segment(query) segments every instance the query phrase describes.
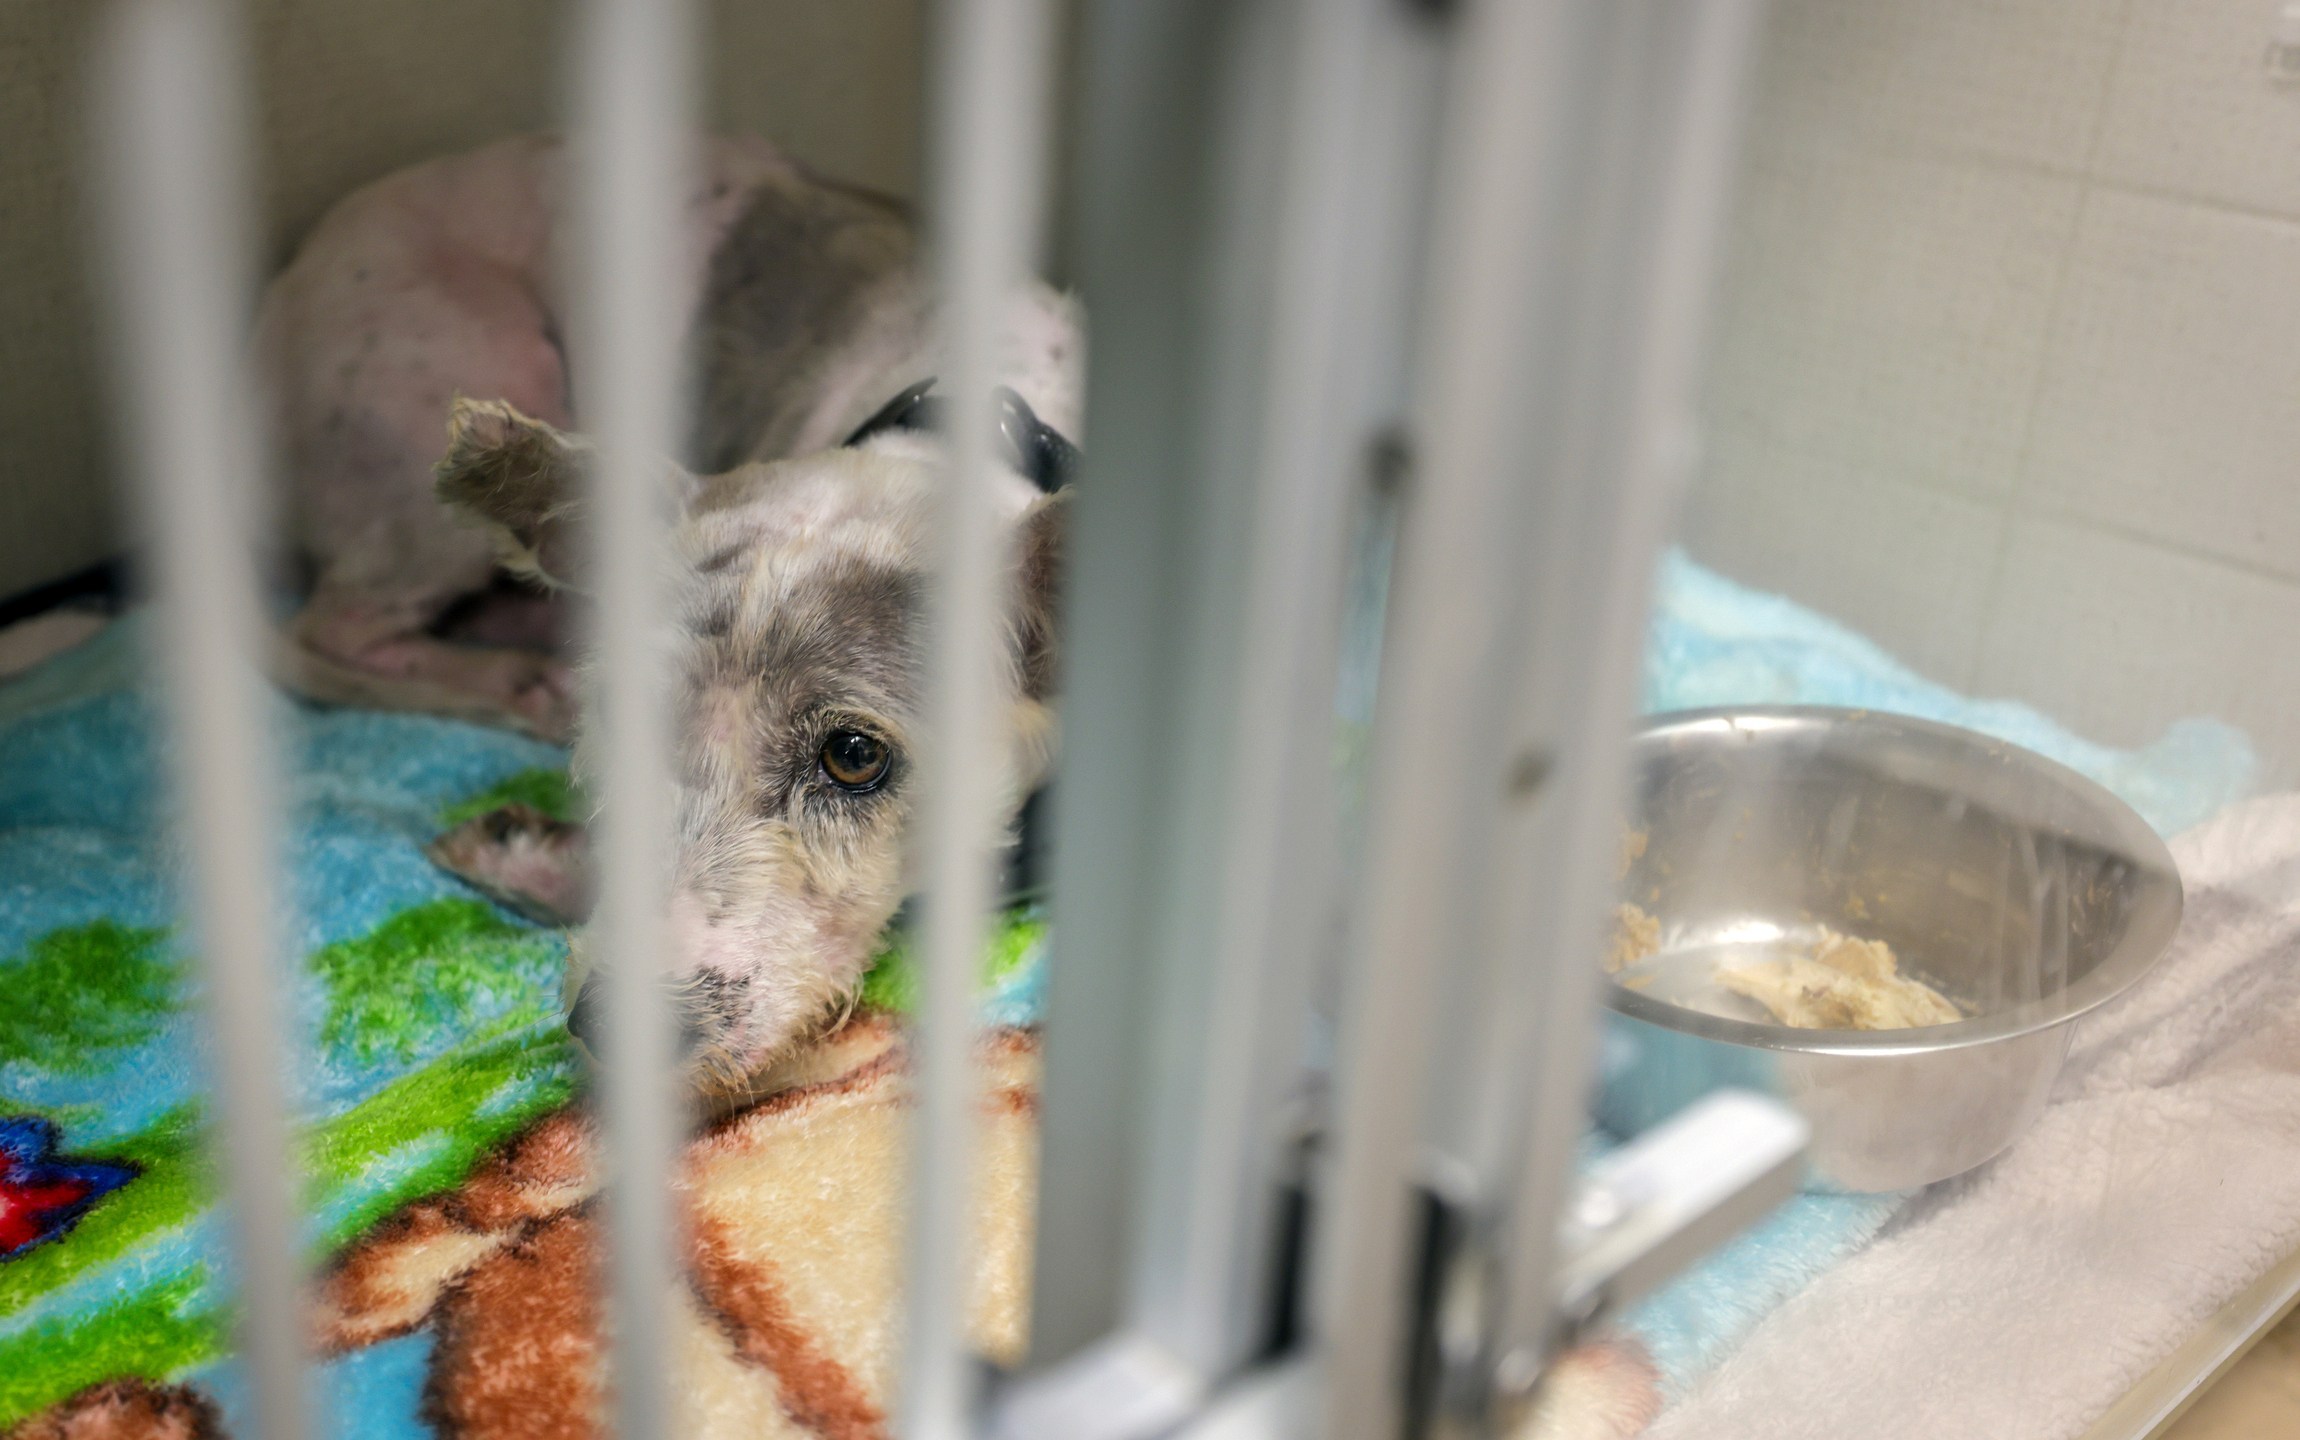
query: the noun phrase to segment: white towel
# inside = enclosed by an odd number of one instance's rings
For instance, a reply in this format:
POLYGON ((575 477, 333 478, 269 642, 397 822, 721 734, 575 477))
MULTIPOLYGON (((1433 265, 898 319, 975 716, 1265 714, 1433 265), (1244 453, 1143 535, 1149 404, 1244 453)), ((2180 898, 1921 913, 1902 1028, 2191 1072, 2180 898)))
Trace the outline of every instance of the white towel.
POLYGON ((1651 1440, 1890 1440, 1895 1437, 2055 1440, 2078 1435, 2148 1370, 2243 1288, 2300 1245, 2300 795, 2239 804, 2172 843, 2187 891, 2186 914, 2167 959, 2128 994, 2080 1022, 2069 1062, 2036 1126, 1999 1160, 1921 1196, 1874 1241, 1763 1321, 1739 1351, 1650 1429, 1651 1440))

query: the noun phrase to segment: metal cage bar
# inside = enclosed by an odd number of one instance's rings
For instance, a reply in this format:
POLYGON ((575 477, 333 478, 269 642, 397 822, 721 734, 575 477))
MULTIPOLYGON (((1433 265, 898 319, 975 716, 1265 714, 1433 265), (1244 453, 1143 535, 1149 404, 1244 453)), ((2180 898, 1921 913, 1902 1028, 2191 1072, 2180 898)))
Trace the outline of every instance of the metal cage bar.
POLYGON ((1298 1229, 1287 1214, 1317 1096, 1311 1003, 1341 912, 1340 782, 1332 763, 1348 544, 1399 409, 1401 349, 1437 26, 1385 2, 1265 0, 1245 5, 1097 6, 1088 13, 1080 252, 1095 328, 1094 441, 1079 509, 1056 880, 1056 928, 1034 1349, 1049 1372, 1008 1395, 1004 1434, 1068 1436, 1151 1434, 1197 1406, 1281 1334, 1298 1229))
POLYGON ((175 793, 191 887, 192 926, 207 982, 206 1021, 237 1270, 238 1332, 263 1440, 296 1440, 310 1432, 303 1328, 303 1245, 282 1073, 294 1050, 282 994, 275 878, 279 778, 270 762, 275 714, 262 674, 264 624, 255 563, 265 494, 258 411, 244 362, 243 328, 253 292, 246 126, 237 26, 224 0, 127 0, 108 17, 95 88, 101 213, 114 291, 113 323, 131 444, 132 498, 152 572, 162 674, 175 737, 175 793))
POLYGON ((1216 670, 1199 754, 1209 793, 1186 827, 1201 901, 1184 912, 1159 956, 1162 974, 1184 991, 1163 1020, 1193 1045, 1167 1051, 1162 1084, 1175 1107, 1152 1136, 1131 1319, 1140 1334, 1210 1381, 1245 1363, 1267 1339, 1279 1237, 1278 1204, 1298 1103, 1315 958, 1330 942, 1339 860, 1332 734, 1347 546, 1372 430, 1361 395, 1368 332, 1350 282, 1363 279, 1356 173, 1379 9, 1364 0, 1274 8, 1272 131, 1274 195, 1241 268, 1267 285, 1267 311, 1251 334, 1230 340, 1233 402, 1212 404, 1217 450, 1205 463, 1239 489, 1246 553, 1207 626, 1234 632, 1208 656, 1216 670))
POLYGON ((1169 297, 1203 314, 1182 363, 1194 378, 1194 413, 1181 420, 1187 482, 1147 466, 1105 476, 1103 484, 1162 490, 1180 506, 1171 572, 1190 577, 1164 606, 1172 638, 1174 713, 1161 763, 1172 799, 1156 840, 1159 911, 1138 937, 1133 963, 1151 977, 1134 1022, 1144 1031, 1138 1098, 1153 1118, 1138 1140, 1124 1300, 1111 1355, 1151 1373, 1185 1377, 1169 1397, 1203 1396, 1270 1342, 1286 1260, 1282 1202, 1314 1096, 1304 1069, 1316 959, 1330 944, 1340 853, 1331 741, 1347 546, 1373 436, 1395 413, 1367 393, 1377 319, 1360 297, 1395 292, 1394 275, 1379 274, 1381 224, 1361 213, 1366 105, 1384 11, 1379 5, 1263 3, 1229 9, 1214 36, 1218 92, 1205 160, 1210 214, 1198 294, 1169 297))
POLYGON ((1529 332, 1555 260, 1554 203, 1566 154, 1562 80, 1578 55, 1577 4, 1473 4, 1461 19, 1432 232, 1414 424, 1415 459, 1407 485, 1371 760, 1368 845, 1337 1066, 1333 1166, 1317 1235, 1311 1323, 1322 1373, 1321 1434, 1387 1440, 1408 1425, 1405 1354, 1413 1335, 1414 1191, 1437 986, 1462 938, 1455 918, 1467 910, 1480 791, 1500 778, 1475 762, 1437 775, 1421 762, 1434 735, 1493 735, 1499 699, 1487 679, 1498 639, 1514 518, 1508 492, 1523 481, 1517 421, 1532 386, 1529 332))
POLYGON ((1597 1009, 1594 966, 1653 562, 1688 460, 1710 255, 1734 154, 1741 73, 1757 8, 1744 0, 1476 6, 1464 19, 1449 176, 1437 223, 1419 424, 1425 462, 1408 493, 1375 774, 1374 844, 1337 1123, 1341 1144, 1321 1306, 1333 1434, 1371 1434, 1430 1421, 1432 1405, 1484 1426, 1495 1391, 1530 1387, 1556 1327, 1557 1228, 1579 1139, 1597 1009), (1462 734, 1466 786, 1413 773, 1429 734, 1462 734), (1417 1188, 1443 1213, 1411 1253, 1417 1188), (1429 1051, 1434 1010, 1465 1043, 1429 1051), (1451 1011, 1432 1006, 1433 976, 1449 978, 1451 1011))
POLYGON ((582 12, 574 78, 575 190, 580 306, 575 315, 579 398, 596 442, 591 536, 598 576, 594 642, 599 662, 597 693, 591 698, 603 773, 596 849, 601 891, 586 938, 599 958, 608 1002, 599 1093, 603 1121, 612 1381, 618 1433, 628 1440, 684 1434, 669 1374, 675 1278, 680 1272, 671 1189, 685 1127, 673 1077, 673 1026, 661 980, 672 797, 666 623, 664 468, 682 436, 680 267, 688 172, 693 12, 686 0, 594 0, 582 12))
POLYGON ((1149 1111, 1140 1094, 1152 1050, 1143 1021, 1155 993, 1145 956, 1158 920, 1163 828, 1172 797, 1165 780, 1180 665, 1170 615, 1182 592, 1175 564, 1185 556, 1191 481, 1186 360, 1199 317, 1176 299, 1193 291, 1204 269, 1204 165, 1218 56, 1209 3, 1148 6, 1096 3, 1085 8, 1080 80, 1077 239, 1080 278, 1094 312, 1086 454, 1072 535, 1064 619, 1063 776, 1054 793, 1053 919, 1055 955, 1050 980, 1031 1354, 1040 1368, 1072 1358, 1122 1324, 1128 1299, 1141 1142, 1149 1111))
POLYGON ((1545 680, 1544 692, 1513 696, 1513 732, 1529 747, 1555 747, 1557 784, 1532 843, 1518 848, 1495 894, 1513 898, 1492 937, 1500 957, 1522 964, 1527 986, 1506 1012, 1515 1032, 1471 1110, 1492 1118, 1517 1114, 1506 1184, 1501 1305, 1490 1360, 1503 1391, 1529 1391, 1557 1329, 1558 1229, 1593 1074, 1603 914, 1613 885, 1653 568, 1697 455, 1697 394, 1713 269, 1736 163, 1745 80, 1764 0, 1703 0, 1684 6, 1643 1, 1616 15, 1633 29, 1626 42, 1647 48, 1645 80, 1619 89, 1648 108, 1640 143, 1613 158, 1628 175, 1629 245, 1605 328, 1616 334, 1609 399, 1594 408, 1604 429, 1558 478, 1578 514, 1551 530, 1580 537, 1578 555, 1551 544, 1524 632, 1540 638, 1514 668, 1521 681, 1545 680), (1539 887, 1509 881, 1530 873, 1555 877, 1542 905, 1524 903, 1539 887))
MULTIPOLYGON (((1652 557, 1683 470, 1707 276, 1732 157, 1740 80, 1761 0, 1475 0, 1446 22, 1374 0, 1111 4, 1097 7, 1082 251, 1106 333, 1079 536, 1058 944, 1036 1301, 1041 1365, 1103 1340, 1119 1364, 1060 1370, 1015 1387, 995 1423, 1011 1436, 1160 1434, 1201 1416, 1214 1435, 1392 1437, 1409 1427, 1417 1188, 1452 1196, 1474 1211, 1488 1325, 1454 1391, 1468 1409, 1532 1376, 1555 1326, 1556 1233, 1586 1072, 1598 897, 1652 557), (1412 440, 1360 894, 1337 896, 1331 736, 1347 535, 1383 426, 1404 418, 1412 440), (1281 1249, 1274 1223, 1319 947, 1351 916, 1328 1162, 1315 1177, 1307 1345, 1264 1364, 1281 1249), (1439 973, 1481 1018, 1457 1066, 1432 1064, 1439 973), (1423 763, 1432 736, 1471 727, 1475 762, 1435 778, 1423 763), (1433 145, 1442 163, 1426 221, 1418 171, 1433 145), (1236 759, 1273 734, 1288 748, 1274 765, 1236 759), (1440 36, 1453 64, 1436 140, 1440 36)), ((267 1440, 308 1430, 276 962, 275 779, 264 766, 255 408, 238 358, 249 293, 238 78, 225 0, 120 0, 103 71, 105 197, 140 499, 158 575, 242 1279, 244 1342, 267 1440)), ((669 1366, 679 1262, 671 1184, 683 1132, 661 969, 672 800, 663 467, 682 431, 680 283, 694 24, 693 0, 588 0, 573 71, 581 404, 596 439, 601 896, 589 937, 610 994, 604 1084, 614 1397, 626 1438, 684 1434, 669 1366)), ((1040 212, 1049 0, 946 0, 938 8, 930 178, 947 414, 917 842, 924 928, 899 1427, 908 1440, 965 1440, 983 1430, 966 1337, 978 1100, 974 979, 990 908, 1003 763, 1001 538, 989 487, 997 362, 1040 212)))
POLYGON ((898 1422, 907 1440, 956 1440, 972 1432, 976 1401, 965 1327, 974 1211, 973 1154, 981 1089, 975 1066, 975 981, 991 903, 1005 732, 998 676, 1003 666, 1001 536, 992 500, 993 391, 1008 305, 1026 270, 1039 202, 1049 18, 1044 0, 949 0, 938 8, 936 98, 930 181, 949 406, 929 666, 925 783, 920 805, 923 991, 913 1040, 917 1111, 911 1170, 905 1339, 898 1422))

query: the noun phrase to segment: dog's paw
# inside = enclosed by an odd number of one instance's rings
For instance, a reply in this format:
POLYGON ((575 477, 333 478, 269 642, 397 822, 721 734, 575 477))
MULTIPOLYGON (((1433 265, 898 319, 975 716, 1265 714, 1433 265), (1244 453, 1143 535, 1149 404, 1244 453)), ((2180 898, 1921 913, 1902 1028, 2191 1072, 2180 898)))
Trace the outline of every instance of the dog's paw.
POLYGON ((507 666, 506 683, 508 703, 523 728, 536 737, 557 744, 567 744, 574 733, 579 707, 576 680, 571 666, 550 657, 515 651, 515 660, 507 666))
POLYGON ((425 849, 431 860, 507 907, 545 924, 564 926, 581 923, 591 906, 584 830, 581 826, 558 820, 529 805, 513 802, 467 820, 435 838, 425 849))

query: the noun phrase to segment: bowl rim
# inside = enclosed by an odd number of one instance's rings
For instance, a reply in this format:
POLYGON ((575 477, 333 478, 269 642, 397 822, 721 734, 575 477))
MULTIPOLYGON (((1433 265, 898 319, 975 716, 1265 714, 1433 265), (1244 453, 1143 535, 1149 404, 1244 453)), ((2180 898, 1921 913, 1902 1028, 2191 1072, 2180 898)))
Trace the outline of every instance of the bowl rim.
POLYGON ((1783 728, 1784 722, 1839 728, 1853 726, 1911 733, 1926 739, 2011 752, 2066 789, 2102 820, 2108 833, 2146 871, 2158 872, 2171 888, 2169 909, 2128 930, 2106 957, 2085 976, 2056 995, 1952 1024, 1882 1031, 1804 1029, 1715 1016, 1647 997, 1606 977, 1606 1004, 1615 1012, 1674 1031, 1752 1048, 1810 1054, 1883 1055, 1925 1053, 1991 1044, 2066 1024, 2123 992, 2163 958, 2185 912, 2185 886, 2166 841, 2128 803, 2085 775, 2019 744, 1967 728, 1871 708, 1794 704, 1710 706, 1643 716, 1632 736, 1632 750, 1693 726, 1747 720, 1767 721, 1766 729, 1783 728))

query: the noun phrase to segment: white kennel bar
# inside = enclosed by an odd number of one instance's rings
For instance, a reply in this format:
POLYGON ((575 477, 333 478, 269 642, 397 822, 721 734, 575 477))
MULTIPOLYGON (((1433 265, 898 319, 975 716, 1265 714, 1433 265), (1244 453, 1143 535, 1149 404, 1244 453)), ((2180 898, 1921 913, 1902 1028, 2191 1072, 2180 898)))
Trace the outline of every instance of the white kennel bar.
POLYGON ((282 1076, 286 1068, 273 859, 278 838, 273 704, 262 677, 263 620, 257 578, 262 430, 242 357, 254 289, 243 89, 234 16, 221 0, 123 0, 112 13, 97 76, 100 187, 137 501, 155 588, 193 921, 189 929, 209 974, 206 1010, 238 1269, 239 1335, 266 1440, 310 1433, 302 1307, 303 1257, 282 1076))
POLYGON ((1007 1394, 998 1424, 1009 1437, 1149 1436, 1195 1416, 1207 1435, 1393 1436, 1430 1422, 1484 1430, 1496 1390, 1523 1391, 1555 1335, 1556 1222, 1582 1112, 1606 858, 1653 552, 1690 458, 1691 379, 1756 5, 1725 3, 1382 4, 1096 7, 1088 19, 1079 244, 1095 325, 1089 449, 1073 568, 1034 1345, 1043 1371, 1007 1394), (1338 595, 1307 509, 1394 488, 1400 531, 1359 861, 1336 854, 1327 736, 1338 595), (1428 1264, 1466 1323, 1442 1337, 1413 1282, 1428 1264), (1316 366, 1302 370, 1298 304, 1330 306, 1316 366), (1430 1011, 1443 1004, 1469 1041, 1433 1055, 1430 1011), (1296 1332, 1281 1355, 1261 1350, 1288 1289, 1296 1332), (1292 1240, 1271 1219, 1289 1182, 1307 1198, 1292 1240), (1338 1038, 1297 1008, 1304 989, 1338 1009, 1338 1038), (1443 1246, 1424 1256, 1418 1231, 1433 1208, 1443 1246), (1305 982, 1297 942, 1330 964, 1305 982), (1315 442, 1270 429, 1308 417, 1315 442), (1295 669, 1266 670, 1276 635, 1295 669))
POLYGON ((588 933, 609 997, 599 1093, 604 1139, 609 1367, 618 1433, 634 1440, 668 1440, 684 1430, 670 1380, 675 1275, 681 1274, 670 1185, 681 1155, 682 1112, 671 1074, 675 1047, 668 1001, 659 979, 670 878, 665 860, 673 832, 670 750, 672 676, 667 667, 662 457, 676 454, 683 425, 683 317, 679 301, 692 124, 694 7, 685 0, 587 0, 579 9, 574 91, 576 287, 572 366, 586 423, 596 434, 591 536, 598 580, 594 642, 601 673, 590 719, 599 726, 603 764, 596 907, 588 933))
POLYGON ((1594 1061, 1603 922, 1615 877, 1627 738, 1634 717, 1655 563, 1696 462, 1694 419, 1710 286, 1737 154, 1744 85, 1761 16, 1762 0, 1713 0, 1695 6, 1592 4, 1546 40, 1552 71, 1497 79, 1500 94, 1527 83, 1582 87, 1593 151, 1547 208, 1570 218, 1556 258, 1573 283, 1546 296, 1531 326, 1552 405, 1512 446, 1536 464, 1513 603, 1500 643, 1504 801, 1494 819, 1480 933, 1464 948, 1480 971, 1463 987, 1463 1028, 1482 1042, 1457 1053, 1434 1091, 1427 1138, 1452 1176, 1469 1178, 1476 1196, 1504 1198, 1482 1253, 1501 1306, 1481 1359, 1505 1387, 1525 1384, 1554 1333, 1559 1229, 1594 1061))
POLYGON ((949 0, 936 8, 938 53, 930 127, 930 209, 944 309, 943 346, 951 414, 929 674, 927 792, 920 798, 923 984, 913 1044, 918 1095, 911 1181, 904 1355, 897 1422, 905 1440, 959 1440, 971 1433, 978 1400, 965 1320, 972 1284, 973 1154, 980 1102, 975 1043, 976 977, 993 896, 1004 710, 995 678, 1001 663, 1002 537, 989 498, 994 439, 992 400, 1008 297, 1027 272, 1042 206, 1046 65, 1050 28, 1045 0, 949 0))
POLYGON ((1063 777, 1058 788, 1054 971, 1034 1346, 1044 1362, 1080 1355, 1062 1383, 1085 1387, 1074 1404, 1057 1388, 1018 1398, 1009 1423, 1042 1434, 1077 1433, 1077 1405, 1173 1418, 1255 1354, 1270 1327, 1287 1176, 1314 1099, 1302 1063, 1316 958, 1333 950, 1338 807, 1330 750, 1347 542, 1369 445, 1395 414, 1386 366, 1402 349, 1411 177, 1432 49, 1404 11, 1370 0, 1334 4, 1099 9, 1089 16, 1080 228, 1094 334, 1089 456, 1072 566, 1063 777))
MULTIPOLYGON (((971 978, 991 891, 997 536, 969 478, 989 464, 996 322, 1040 214, 1048 0, 950 0, 939 8, 930 197, 945 304, 953 476, 934 622, 930 791, 921 805, 927 965, 900 1427, 906 1436, 1389 1435, 1487 1430, 1495 1396, 1530 1384, 1556 1331, 1556 1223, 1581 1114, 1597 920, 1649 565, 1689 451, 1690 386, 1755 0, 1260 0, 1088 5, 1080 93, 1079 258, 1096 326, 1089 456, 1071 559, 1065 761, 1057 808, 1056 941, 1032 1368, 979 1394, 963 1330, 974 1096, 971 978), (1338 840, 1353 803, 1330 761, 1351 533, 1396 516, 1399 536, 1360 854, 1338 840), (1468 1037, 1437 1055, 1436 1023, 1468 1037)), ((262 765, 251 409, 238 359, 247 291, 229 17, 222 0, 123 0, 108 79, 110 196, 143 495, 176 656, 174 683, 241 1248, 246 1345, 266 1440, 305 1434, 295 1235, 270 973, 272 787, 262 765)), ((629 1437, 680 1433, 667 1372, 675 1134, 667 1017, 655 986, 668 816, 653 462, 677 436, 675 265, 693 14, 674 0, 590 0, 577 53, 584 405, 601 443, 602 711, 609 756, 597 947, 617 987, 607 1085, 618 1426, 629 1437)))

